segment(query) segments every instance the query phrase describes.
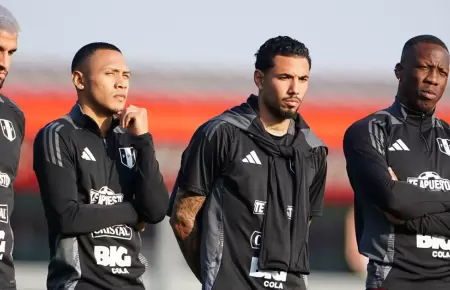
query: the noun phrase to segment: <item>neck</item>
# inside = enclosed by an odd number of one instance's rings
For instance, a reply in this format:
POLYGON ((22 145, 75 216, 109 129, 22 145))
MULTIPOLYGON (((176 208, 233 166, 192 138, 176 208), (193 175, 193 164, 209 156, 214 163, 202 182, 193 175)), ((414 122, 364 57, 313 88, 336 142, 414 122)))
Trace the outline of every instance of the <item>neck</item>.
POLYGON ((422 109, 417 109, 415 108, 411 105, 409 103, 402 95, 398 94, 397 97, 398 102, 411 114, 418 115, 432 115, 434 112, 436 107, 426 111, 420 110, 422 109))
POLYGON ((281 119, 276 118, 268 111, 264 105, 263 106, 261 101, 259 104, 260 118, 261 121, 266 131, 271 134, 275 136, 282 136, 286 134, 287 134, 290 123, 290 119, 285 119, 279 120, 281 119))
POLYGON ((108 116, 101 114, 98 113, 93 110, 92 106, 88 105, 89 104, 84 104, 80 102, 80 106, 84 114, 88 116, 94 120, 98 126, 100 130, 102 136, 106 136, 111 126, 112 120, 112 116, 108 116))

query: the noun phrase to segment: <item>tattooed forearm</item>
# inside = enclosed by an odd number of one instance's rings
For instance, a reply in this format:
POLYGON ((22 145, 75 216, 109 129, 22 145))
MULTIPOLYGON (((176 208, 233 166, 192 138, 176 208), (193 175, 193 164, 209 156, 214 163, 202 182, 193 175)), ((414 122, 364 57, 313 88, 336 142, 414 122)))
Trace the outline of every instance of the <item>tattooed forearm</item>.
POLYGON ((203 205, 205 200, 205 196, 199 196, 192 193, 178 190, 174 206, 174 210, 170 219, 170 223, 172 227, 180 248, 188 265, 199 280, 200 280, 200 261, 199 259, 200 255, 199 251, 200 237, 200 233, 197 232, 196 217, 199 211, 203 205))
POLYGON ((191 233, 191 232, 194 227, 197 214, 203 205, 205 197, 201 196, 190 196, 183 192, 179 192, 176 198, 175 204, 175 208, 172 225, 174 228, 175 233, 179 239, 183 240, 187 238, 191 233))

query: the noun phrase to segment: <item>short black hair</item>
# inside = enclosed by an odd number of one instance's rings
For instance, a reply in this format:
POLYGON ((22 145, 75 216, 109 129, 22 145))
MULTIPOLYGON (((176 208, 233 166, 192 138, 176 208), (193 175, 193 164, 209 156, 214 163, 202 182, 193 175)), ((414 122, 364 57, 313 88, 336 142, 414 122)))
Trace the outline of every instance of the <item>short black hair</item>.
POLYGON ((122 53, 120 49, 116 46, 112 44, 104 42, 94 42, 86 45, 79 49, 75 55, 72 61, 71 70, 72 74, 75 70, 79 69, 80 65, 82 64, 91 56, 97 51, 100 50, 111 50, 116 51, 122 53))
POLYGON ((255 55, 256 57, 255 68, 264 72, 269 69, 274 67, 274 58, 279 55, 279 56, 298 57, 302 57, 306 58, 309 64, 309 68, 311 69, 311 58, 309 54, 309 51, 305 44, 297 40, 287 36, 280 36, 269 39, 265 42, 259 49, 255 55))
POLYGON ((401 58, 403 59, 404 55, 412 48, 416 46, 418 44, 423 43, 434 44, 440 46, 446 50, 448 53, 448 49, 447 47, 443 41, 437 37, 432 35, 419 35, 410 39, 405 43, 403 48, 402 50, 402 54, 401 58))

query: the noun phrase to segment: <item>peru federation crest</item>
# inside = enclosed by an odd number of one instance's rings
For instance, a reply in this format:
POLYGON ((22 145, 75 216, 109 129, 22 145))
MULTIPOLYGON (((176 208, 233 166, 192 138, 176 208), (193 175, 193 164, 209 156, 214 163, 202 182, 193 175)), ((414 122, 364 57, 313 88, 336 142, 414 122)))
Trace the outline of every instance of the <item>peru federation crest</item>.
POLYGON ((15 140, 16 136, 16 133, 13 125, 11 121, 4 119, 0 119, 0 126, 2 130, 3 135, 11 142, 15 140))
POLYGON ((119 150, 121 162, 123 165, 131 169, 135 166, 136 160, 136 150, 132 147, 126 147, 122 148, 119 148, 119 150))

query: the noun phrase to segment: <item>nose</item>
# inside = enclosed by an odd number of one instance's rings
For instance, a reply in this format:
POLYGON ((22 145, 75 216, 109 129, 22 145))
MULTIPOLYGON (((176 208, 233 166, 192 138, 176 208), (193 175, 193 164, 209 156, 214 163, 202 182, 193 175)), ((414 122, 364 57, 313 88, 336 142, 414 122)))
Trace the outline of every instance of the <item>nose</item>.
POLYGON ((438 73, 439 73, 435 67, 434 69, 430 69, 425 79, 425 82, 434 86, 437 86, 438 84, 438 73))
POLYGON ((126 89, 128 88, 128 84, 129 80, 122 76, 119 76, 117 80, 116 81, 116 88, 119 89, 126 89))
POLYGON ((294 78, 291 81, 289 88, 288 94, 291 96, 297 96, 299 93, 300 81, 298 79, 294 78))
POLYGON ((9 67, 10 63, 10 56, 7 51, 4 51, 0 50, 0 72, 5 71, 7 71, 9 67))

